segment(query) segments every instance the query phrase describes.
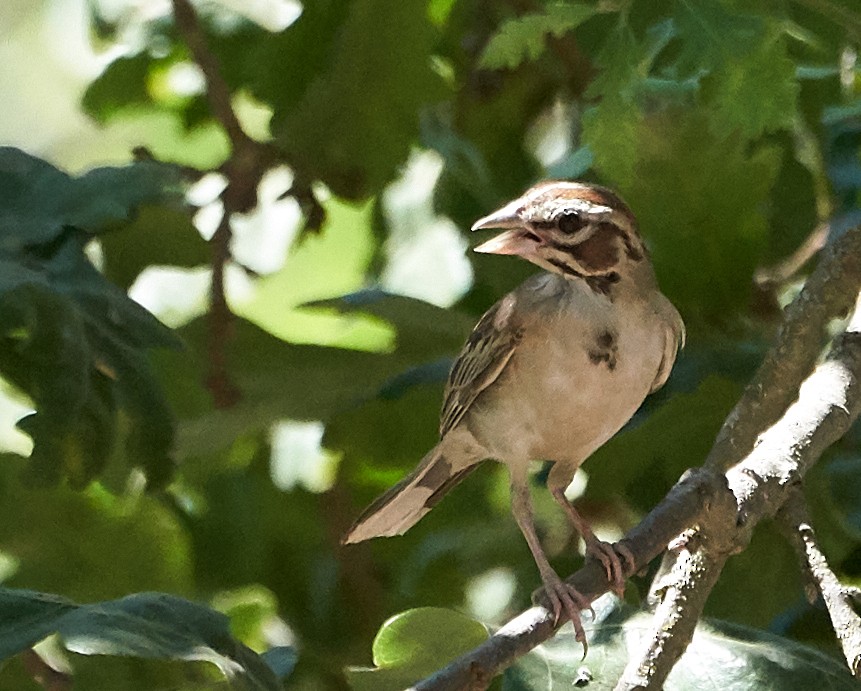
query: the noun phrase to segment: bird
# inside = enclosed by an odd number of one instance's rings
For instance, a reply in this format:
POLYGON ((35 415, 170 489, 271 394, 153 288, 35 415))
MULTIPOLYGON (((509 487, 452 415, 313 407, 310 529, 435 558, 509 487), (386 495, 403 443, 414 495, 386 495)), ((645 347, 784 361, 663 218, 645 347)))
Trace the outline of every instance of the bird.
POLYGON ((571 181, 544 181, 532 187, 516 199, 474 223, 472 231, 496 229, 504 232, 476 247, 475 252, 519 256, 543 269, 496 302, 478 321, 449 372, 440 418, 440 442, 421 460, 415 470, 372 503, 343 537, 344 544, 403 534, 432 509, 448 491, 488 459, 503 463, 509 471, 512 514, 535 560, 555 625, 564 614, 574 624, 576 639, 587 646, 579 612, 591 609, 591 601, 555 573, 542 547, 535 526, 529 485, 530 469, 536 461, 550 462, 547 488, 585 543, 587 557, 599 559, 615 592, 623 593, 625 576, 634 571, 633 555, 623 543, 602 543, 564 494, 581 464, 629 421, 647 396, 665 384, 685 339, 685 327, 679 312, 659 288, 649 252, 640 235, 635 215, 617 193, 601 185, 571 181))

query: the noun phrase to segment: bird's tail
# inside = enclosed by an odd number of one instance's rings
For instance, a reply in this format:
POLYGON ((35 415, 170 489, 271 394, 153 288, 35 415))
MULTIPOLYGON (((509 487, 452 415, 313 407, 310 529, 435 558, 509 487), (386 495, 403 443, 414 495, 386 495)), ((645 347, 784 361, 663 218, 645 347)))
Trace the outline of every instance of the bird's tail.
POLYGON ((414 471, 379 497, 361 514, 352 527, 342 539, 343 544, 357 543, 371 538, 401 535, 414 525, 443 498, 446 493, 480 465, 474 461, 466 466, 460 462, 455 470, 442 451, 441 445, 437 445, 422 460, 414 471))

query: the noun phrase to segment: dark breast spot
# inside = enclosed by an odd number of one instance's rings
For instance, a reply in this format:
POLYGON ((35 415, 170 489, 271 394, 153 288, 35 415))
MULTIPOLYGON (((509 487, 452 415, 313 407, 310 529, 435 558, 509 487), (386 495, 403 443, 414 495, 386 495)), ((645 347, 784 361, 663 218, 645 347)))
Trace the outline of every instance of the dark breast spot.
POLYGON ((588 354, 591 364, 598 365, 604 364, 611 371, 615 370, 617 363, 617 356, 618 352, 617 337, 612 331, 606 329, 599 332, 596 336, 593 346, 589 349, 588 354))
POLYGON ((596 293, 607 296, 611 302, 613 301, 612 286, 619 282, 621 276, 616 272, 608 272, 610 273, 590 276, 585 276, 584 279, 589 287, 596 293))

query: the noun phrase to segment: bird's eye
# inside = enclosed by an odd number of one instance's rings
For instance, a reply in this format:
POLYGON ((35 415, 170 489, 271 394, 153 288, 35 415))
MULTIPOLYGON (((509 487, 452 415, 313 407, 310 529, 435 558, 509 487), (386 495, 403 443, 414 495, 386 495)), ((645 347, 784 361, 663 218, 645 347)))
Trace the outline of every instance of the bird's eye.
POLYGON ((581 230, 586 224, 582 217, 577 212, 567 212, 558 219, 558 226, 561 231, 566 234, 573 234, 581 230))

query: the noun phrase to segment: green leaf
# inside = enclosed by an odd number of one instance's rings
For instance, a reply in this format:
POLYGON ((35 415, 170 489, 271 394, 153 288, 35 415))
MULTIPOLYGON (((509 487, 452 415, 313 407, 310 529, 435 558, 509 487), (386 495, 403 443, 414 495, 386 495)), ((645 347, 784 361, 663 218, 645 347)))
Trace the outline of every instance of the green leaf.
POLYGON ((620 21, 607 39, 595 62, 602 71, 589 86, 586 96, 600 98, 600 102, 586 110, 583 117, 583 141, 593 154, 595 168, 616 180, 621 185, 632 180, 637 161, 643 116, 637 100, 642 81, 639 65, 642 59, 643 48, 637 41, 632 31, 624 21, 620 21))
POLYGON ((158 200, 176 200, 178 187, 174 168, 145 162, 122 168, 97 169, 73 179, 44 162, 13 149, 0 149, 0 286, 0 373, 32 399, 37 412, 22 421, 21 427, 35 439, 28 473, 33 480, 49 484, 66 475, 76 486, 83 486, 105 468, 121 436, 118 427, 121 411, 131 421, 124 440, 129 466, 142 466, 153 486, 165 482, 173 468, 169 455, 173 437, 173 418, 150 370, 145 350, 156 347, 179 347, 179 341, 167 328, 103 277, 91 264, 83 251, 92 233, 100 232, 128 219, 140 203, 158 200))
POLYGON ((746 55, 729 58, 714 76, 714 84, 707 90, 714 115, 713 125, 718 136, 727 136, 738 130, 745 138, 753 139, 766 132, 784 128, 790 130, 798 113, 798 98, 800 87, 796 80, 795 65, 789 56, 783 32, 771 31, 768 35, 759 40, 756 47, 746 55))
POLYGON ((594 453, 586 462, 584 467, 589 476, 588 497, 613 497, 621 494, 640 510, 647 511, 658 502, 677 479, 687 468, 700 462, 708 451, 715 434, 740 393, 741 384, 710 374, 693 392, 677 392, 638 425, 631 425, 594 453))
POLYGON ((56 621, 61 615, 74 609, 75 605, 71 601, 58 596, 28 591, 18 591, 2 588, 0 592, 0 650, 0 660, 4 660, 36 644, 56 630, 56 621))
POLYGON ((84 605, 78 605, 65 599, 28 591, 2 588, 0 594, 0 649, 3 659, 20 652, 51 633, 58 632, 67 650, 85 655, 108 655, 167 660, 206 661, 216 665, 227 678, 239 684, 239 688, 277 690, 283 688, 273 670, 256 654, 230 636, 227 618, 204 606, 165 593, 140 593, 117 600, 84 605))
POLYGON ((431 607, 424 607, 406 611, 392 617, 382 625, 373 643, 373 659, 376 669, 349 668, 347 674, 351 687, 357 691, 372 690, 385 691, 402 689, 438 669, 457 657, 485 641, 488 635, 486 628, 478 622, 456 611, 431 607))
POLYGON ((296 168, 309 177, 322 180, 341 196, 353 199, 361 198, 375 192, 393 178, 408 156, 410 147, 419 131, 418 114, 423 105, 436 102, 445 96, 444 82, 432 69, 430 58, 435 33, 424 10, 426 3, 418 0, 357 0, 351 3, 327 69, 318 75, 294 110, 283 119, 275 112, 273 129, 280 144, 288 153, 296 168))
MULTIPOLYGON (((719 137, 709 132, 709 120, 703 111, 672 111, 648 118, 641 130, 634 176, 627 178, 627 168, 620 173, 620 191, 638 217, 642 234, 653 250, 652 256, 663 292, 673 301, 691 327, 696 328, 708 321, 721 324, 748 306, 754 270, 759 264, 767 246, 768 229, 762 209, 767 204, 780 167, 780 150, 776 147, 759 147, 751 152, 741 136, 719 137)), ((613 181, 617 172, 605 170, 613 181)))
POLYGON ((19 478, 25 461, 19 458, 3 458, 0 467, 0 553, 14 560, 17 565, 12 573, 4 578, 4 584, 61 593, 74 599, 95 600, 111 598, 139 590, 163 590, 182 594, 192 591, 192 547, 180 517, 163 501, 152 495, 134 496, 117 496, 95 483, 82 492, 63 486, 47 489, 25 487, 19 478))
POLYGON ((84 93, 81 104, 86 112, 101 123, 107 122, 113 117, 131 107, 139 107, 152 105, 152 98, 147 85, 152 66, 157 62, 149 53, 143 52, 130 56, 121 56, 108 65, 99 77, 90 84, 84 93))
POLYGON ((163 205, 148 205, 140 207, 132 220, 100 235, 100 241, 104 257, 104 275, 113 283, 127 290, 144 268, 154 265, 170 265, 190 268, 206 264, 210 258, 210 248, 193 225, 190 216, 185 210, 163 205))
MULTIPOLYGON (((670 674, 664 686, 665 691, 789 691, 816 688, 827 688, 833 691, 857 689, 857 682, 841 662, 816 650, 765 632, 715 620, 705 620, 698 625, 692 642, 670 674)), ((640 653, 646 636, 651 634, 655 618, 648 613, 632 614, 628 607, 609 610, 600 600, 595 604, 600 620, 595 626, 587 622, 585 628, 590 642, 588 655, 582 660, 579 647, 568 627, 554 638, 518 660, 504 675, 503 691, 566 691, 580 686, 597 691, 610 691, 615 688, 628 660, 640 653)))
POLYGON ((513 69, 524 61, 537 59, 545 51, 545 40, 548 34, 558 38, 581 24, 596 13, 597 9, 581 3, 551 3, 541 12, 529 14, 505 21, 488 43, 479 61, 479 66, 486 69, 513 69))
POLYGON ((181 200, 179 171, 175 167, 159 163, 144 161, 121 167, 96 168, 77 178, 73 178, 43 161, 12 147, 0 147, 0 207, 3 238, 0 242, 0 252, 17 252, 24 247, 48 243, 58 238, 66 226, 74 226, 92 233, 98 233, 120 222, 129 220, 138 206, 145 203, 162 202, 177 203, 181 200))
POLYGON ((757 47, 762 37, 765 24, 761 18, 746 14, 730 12, 726 4, 720 0, 676 0, 674 19, 683 46, 676 63, 676 68, 682 76, 701 75, 719 67, 727 60, 744 58, 757 47))

